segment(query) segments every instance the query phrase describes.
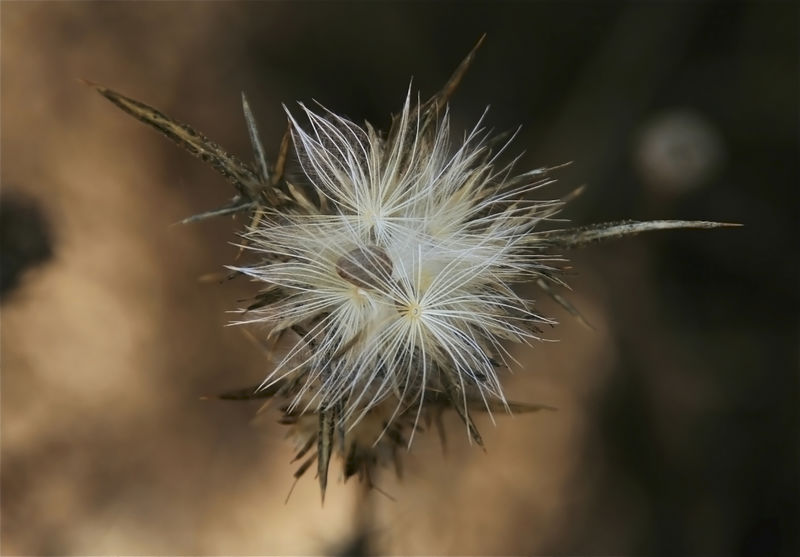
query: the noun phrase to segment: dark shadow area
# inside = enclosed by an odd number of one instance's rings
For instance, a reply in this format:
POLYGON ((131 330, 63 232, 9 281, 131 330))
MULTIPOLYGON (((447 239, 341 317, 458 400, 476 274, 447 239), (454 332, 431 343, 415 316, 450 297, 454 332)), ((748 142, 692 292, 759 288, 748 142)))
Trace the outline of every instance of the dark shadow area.
POLYGON ((53 256, 53 244, 52 233, 40 206, 32 199, 24 195, 4 191, 3 197, 0 201, 0 299, 5 300, 20 284, 26 272, 30 269, 42 264, 53 256))

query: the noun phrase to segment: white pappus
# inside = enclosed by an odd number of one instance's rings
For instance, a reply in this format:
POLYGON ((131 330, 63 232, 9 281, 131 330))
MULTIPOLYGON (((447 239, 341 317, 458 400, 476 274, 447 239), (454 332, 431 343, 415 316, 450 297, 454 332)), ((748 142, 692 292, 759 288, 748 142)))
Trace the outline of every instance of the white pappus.
POLYGON ((463 400, 468 393, 484 400, 487 409, 506 402, 496 368, 511 361, 502 341, 524 341, 535 337, 537 324, 550 322, 532 311, 529 302, 514 294, 512 284, 542 277, 553 270, 533 228, 560 208, 561 201, 531 201, 526 195, 549 182, 543 169, 513 176, 511 165, 497 168, 489 133, 477 125, 454 149, 446 110, 438 121, 427 123, 419 105, 412 107, 410 93, 389 134, 385 139, 369 125, 364 128, 330 112, 318 114, 301 105, 310 125, 307 131, 290 115, 292 138, 309 186, 319 197, 319 204, 303 203, 301 210, 268 209, 246 235, 248 248, 265 254, 263 262, 234 269, 281 290, 285 295, 258 310, 247 320, 267 322, 272 335, 299 324, 308 329, 262 385, 297 379, 300 385, 289 408, 304 413, 342 407, 337 417, 349 429, 378 404, 391 399, 395 414, 414 406, 419 417, 427 392, 455 389, 463 400))

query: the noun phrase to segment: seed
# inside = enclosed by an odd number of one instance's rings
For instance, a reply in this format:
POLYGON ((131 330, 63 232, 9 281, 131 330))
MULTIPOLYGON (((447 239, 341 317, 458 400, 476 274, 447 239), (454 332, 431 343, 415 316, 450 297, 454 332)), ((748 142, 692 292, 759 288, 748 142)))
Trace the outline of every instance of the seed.
POLYGON ((345 280, 361 288, 372 289, 380 288, 381 283, 386 281, 390 276, 393 269, 392 260, 382 247, 370 244, 362 247, 358 247, 348 252, 337 261, 336 266, 337 274, 345 280))

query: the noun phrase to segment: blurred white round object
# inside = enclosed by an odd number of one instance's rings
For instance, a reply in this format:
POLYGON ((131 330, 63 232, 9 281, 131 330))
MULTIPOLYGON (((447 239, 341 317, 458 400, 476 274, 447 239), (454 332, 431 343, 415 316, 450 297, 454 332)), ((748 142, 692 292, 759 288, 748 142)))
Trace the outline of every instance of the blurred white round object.
POLYGON ((678 194, 701 186, 708 182, 719 169, 724 157, 723 145, 719 134, 709 122, 699 114, 684 110, 673 110, 652 118, 645 126, 638 139, 634 154, 635 163, 641 179, 650 187, 664 193, 678 194))

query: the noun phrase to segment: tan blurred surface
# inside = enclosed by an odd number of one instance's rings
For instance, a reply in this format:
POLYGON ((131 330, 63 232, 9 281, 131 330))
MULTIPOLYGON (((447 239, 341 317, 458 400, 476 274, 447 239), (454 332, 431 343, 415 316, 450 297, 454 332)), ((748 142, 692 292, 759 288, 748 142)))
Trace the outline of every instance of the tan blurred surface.
MULTIPOLYGON (((264 430, 249 426, 251 408, 198 400, 199 396, 225 389, 259 372, 259 355, 237 330, 226 328, 225 311, 249 291, 247 285, 199 284, 195 277, 231 261, 234 226, 224 223, 186 227, 168 225, 225 197, 225 183, 77 82, 77 78, 93 79, 162 107, 180 106, 180 117, 201 120, 217 96, 232 98, 238 84, 226 85, 223 65, 210 63, 189 74, 186 68, 214 58, 203 43, 222 6, 201 4, 104 6, 100 15, 91 4, 14 4, 3 10, 3 181, 39 199, 55 227, 56 256, 3 311, 3 550, 5 554, 267 554, 323 552, 346 542, 351 527, 353 485, 333 487, 323 510, 311 474, 300 482, 288 504, 283 503, 291 481, 290 450, 274 420, 264 430), (194 92, 186 101, 174 99, 179 90, 194 92), (177 160, 181 167, 167 167, 163 159, 177 160), (176 189, 174 181, 194 182, 176 189)), ((536 500, 525 505, 533 527, 551 533, 565 519, 559 511, 582 422, 577 389, 585 389, 583 374, 602 358, 601 338, 585 334, 586 347, 572 348, 572 360, 557 355, 557 345, 522 352, 519 357, 540 373, 515 380, 526 392, 517 396, 563 407, 558 415, 499 417, 497 430, 486 420, 487 456, 468 444, 454 420, 450 425, 451 450, 445 461, 434 438, 422 439, 409 456, 409 476, 404 484, 386 487, 399 502, 380 501, 379 542, 401 553, 504 552, 520 512, 503 500, 531 492, 536 500)), ((235 101, 216 108, 233 122, 224 133, 245 135, 235 101)))
MULTIPOLYGON (((93 79, 127 91, 147 93, 154 105, 170 105, 176 92, 174 82, 183 65, 204 59, 203 29, 214 21, 214 7, 197 5, 101 6, 90 4, 35 3, 3 5, 3 187, 24 191, 40 200, 55 229, 56 255, 3 310, 2 554, 123 554, 288 553, 317 552, 329 541, 337 542, 348 527, 347 490, 333 492, 323 512, 313 482, 302 482, 288 505, 282 505, 289 486, 291 452, 277 427, 263 433, 249 426, 252 410, 198 399, 247 380, 243 370, 259 373, 258 355, 238 330, 226 329, 226 314, 242 291, 197 282, 198 275, 219 269, 231 256, 232 225, 200 228, 169 227, 175 221, 229 195, 198 184, 213 177, 198 165, 187 173, 165 171, 164 157, 193 162, 77 82, 77 78, 93 79), (192 182, 175 191, 174 181, 192 182), (191 195, 192 189, 216 193, 191 195)), ((219 65, 195 81, 200 105, 213 96, 200 80, 219 81, 219 65)), ((239 124, 236 104, 228 108, 239 124)))

